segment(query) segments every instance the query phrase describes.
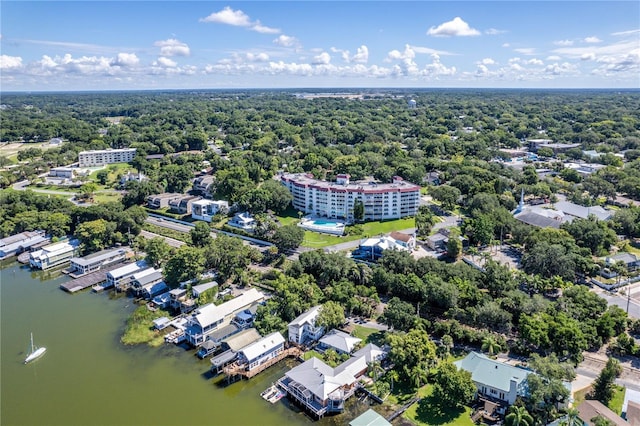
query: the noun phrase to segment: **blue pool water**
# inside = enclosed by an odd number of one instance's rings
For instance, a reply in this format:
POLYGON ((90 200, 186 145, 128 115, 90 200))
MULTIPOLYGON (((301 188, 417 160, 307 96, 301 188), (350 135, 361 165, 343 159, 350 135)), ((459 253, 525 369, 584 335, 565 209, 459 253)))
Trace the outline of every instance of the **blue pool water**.
POLYGON ((313 222, 312 223, 317 226, 334 227, 341 225, 341 223, 334 222, 325 220, 317 219, 318 220, 313 220, 313 222))

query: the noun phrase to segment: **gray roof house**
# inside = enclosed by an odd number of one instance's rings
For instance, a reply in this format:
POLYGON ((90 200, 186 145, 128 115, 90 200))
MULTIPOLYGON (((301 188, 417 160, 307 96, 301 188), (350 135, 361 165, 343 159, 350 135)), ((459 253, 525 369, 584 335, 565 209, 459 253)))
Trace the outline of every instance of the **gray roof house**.
POLYGON ((333 349, 339 353, 346 353, 350 354, 362 340, 360 338, 354 337, 344 332, 337 330, 332 330, 319 340, 319 347, 322 349, 333 349))
POLYGON ((482 354, 475 352, 471 352, 464 359, 454 362, 457 367, 471 373, 473 382, 475 383, 479 395, 486 396, 499 400, 509 405, 513 404, 518 396, 526 397, 528 393, 528 387, 527 378, 529 374, 533 374, 531 371, 520 368, 491 359, 482 354))
POLYGON ((304 312, 301 314, 288 324, 288 338, 290 342, 303 345, 309 342, 316 342, 324 333, 324 327, 320 326, 316 327, 315 322, 321 310, 321 306, 317 305, 304 312))
POLYGON ((212 333, 217 329, 230 324, 235 314, 248 308, 252 305, 259 302, 265 298, 264 294, 256 289, 252 288, 240 296, 235 298, 220 305, 208 304, 199 308, 192 313, 188 319, 187 325, 185 333, 189 343, 194 346, 198 346, 204 342, 208 335, 212 333))
POLYGON ((277 357, 284 351, 285 339, 279 332, 275 332, 266 336, 255 342, 250 344, 243 348, 238 353, 238 363, 245 366, 245 371, 250 371, 256 368, 272 359, 277 357))

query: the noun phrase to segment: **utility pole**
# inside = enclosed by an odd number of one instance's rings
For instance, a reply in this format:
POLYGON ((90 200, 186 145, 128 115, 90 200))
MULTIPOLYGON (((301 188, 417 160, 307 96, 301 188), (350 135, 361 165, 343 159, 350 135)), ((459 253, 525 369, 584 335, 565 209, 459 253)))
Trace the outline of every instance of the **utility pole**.
POLYGON ((631 283, 629 283, 628 286, 628 293, 626 311, 628 317, 629 311, 630 301, 630 297, 631 283))

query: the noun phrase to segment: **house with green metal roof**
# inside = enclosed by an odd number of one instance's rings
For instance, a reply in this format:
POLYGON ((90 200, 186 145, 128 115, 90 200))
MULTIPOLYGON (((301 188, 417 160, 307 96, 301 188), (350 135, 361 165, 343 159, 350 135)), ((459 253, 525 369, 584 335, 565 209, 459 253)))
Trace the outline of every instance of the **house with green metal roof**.
POLYGON ((518 396, 523 397, 528 397, 528 385, 527 378, 529 374, 534 374, 531 371, 517 367, 489 358, 482 354, 475 352, 471 352, 464 359, 454 362, 457 367, 471 373, 473 382, 475 383, 477 390, 479 396, 483 396, 500 401, 509 405, 513 404, 518 396))

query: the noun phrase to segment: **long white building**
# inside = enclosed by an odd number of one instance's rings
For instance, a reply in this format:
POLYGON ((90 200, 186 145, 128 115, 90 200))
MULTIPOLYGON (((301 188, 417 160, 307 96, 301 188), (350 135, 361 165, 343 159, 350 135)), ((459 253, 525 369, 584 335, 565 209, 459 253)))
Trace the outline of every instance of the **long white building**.
POLYGON ((71 241, 61 242, 46 246, 39 250, 31 252, 29 260, 31 267, 44 270, 70 262, 70 260, 78 254, 79 248, 79 243, 76 239, 71 241))
POLYGON ((136 152, 136 148, 125 148, 123 149, 93 150, 89 151, 83 151, 79 153, 79 167, 98 167, 114 163, 126 163, 130 162, 134 159, 136 152))
POLYGON ((315 216, 339 219, 353 220, 353 209, 355 200, 362 200, 364 207, 364 220, 374 220, 395 219, 415 215, 418 210, 420 199, 420 186, 404 181, 401 177, 395 176, 392 183, 360 182, 350 183, 350 175, 342 174, 337 176, 336 182, 330 182, 314 179, 312 175, 303 173, 292 174, 284 173, 280 177, 282 183, 289 189, 293 196, 293 205, 296 209, 315 216))

